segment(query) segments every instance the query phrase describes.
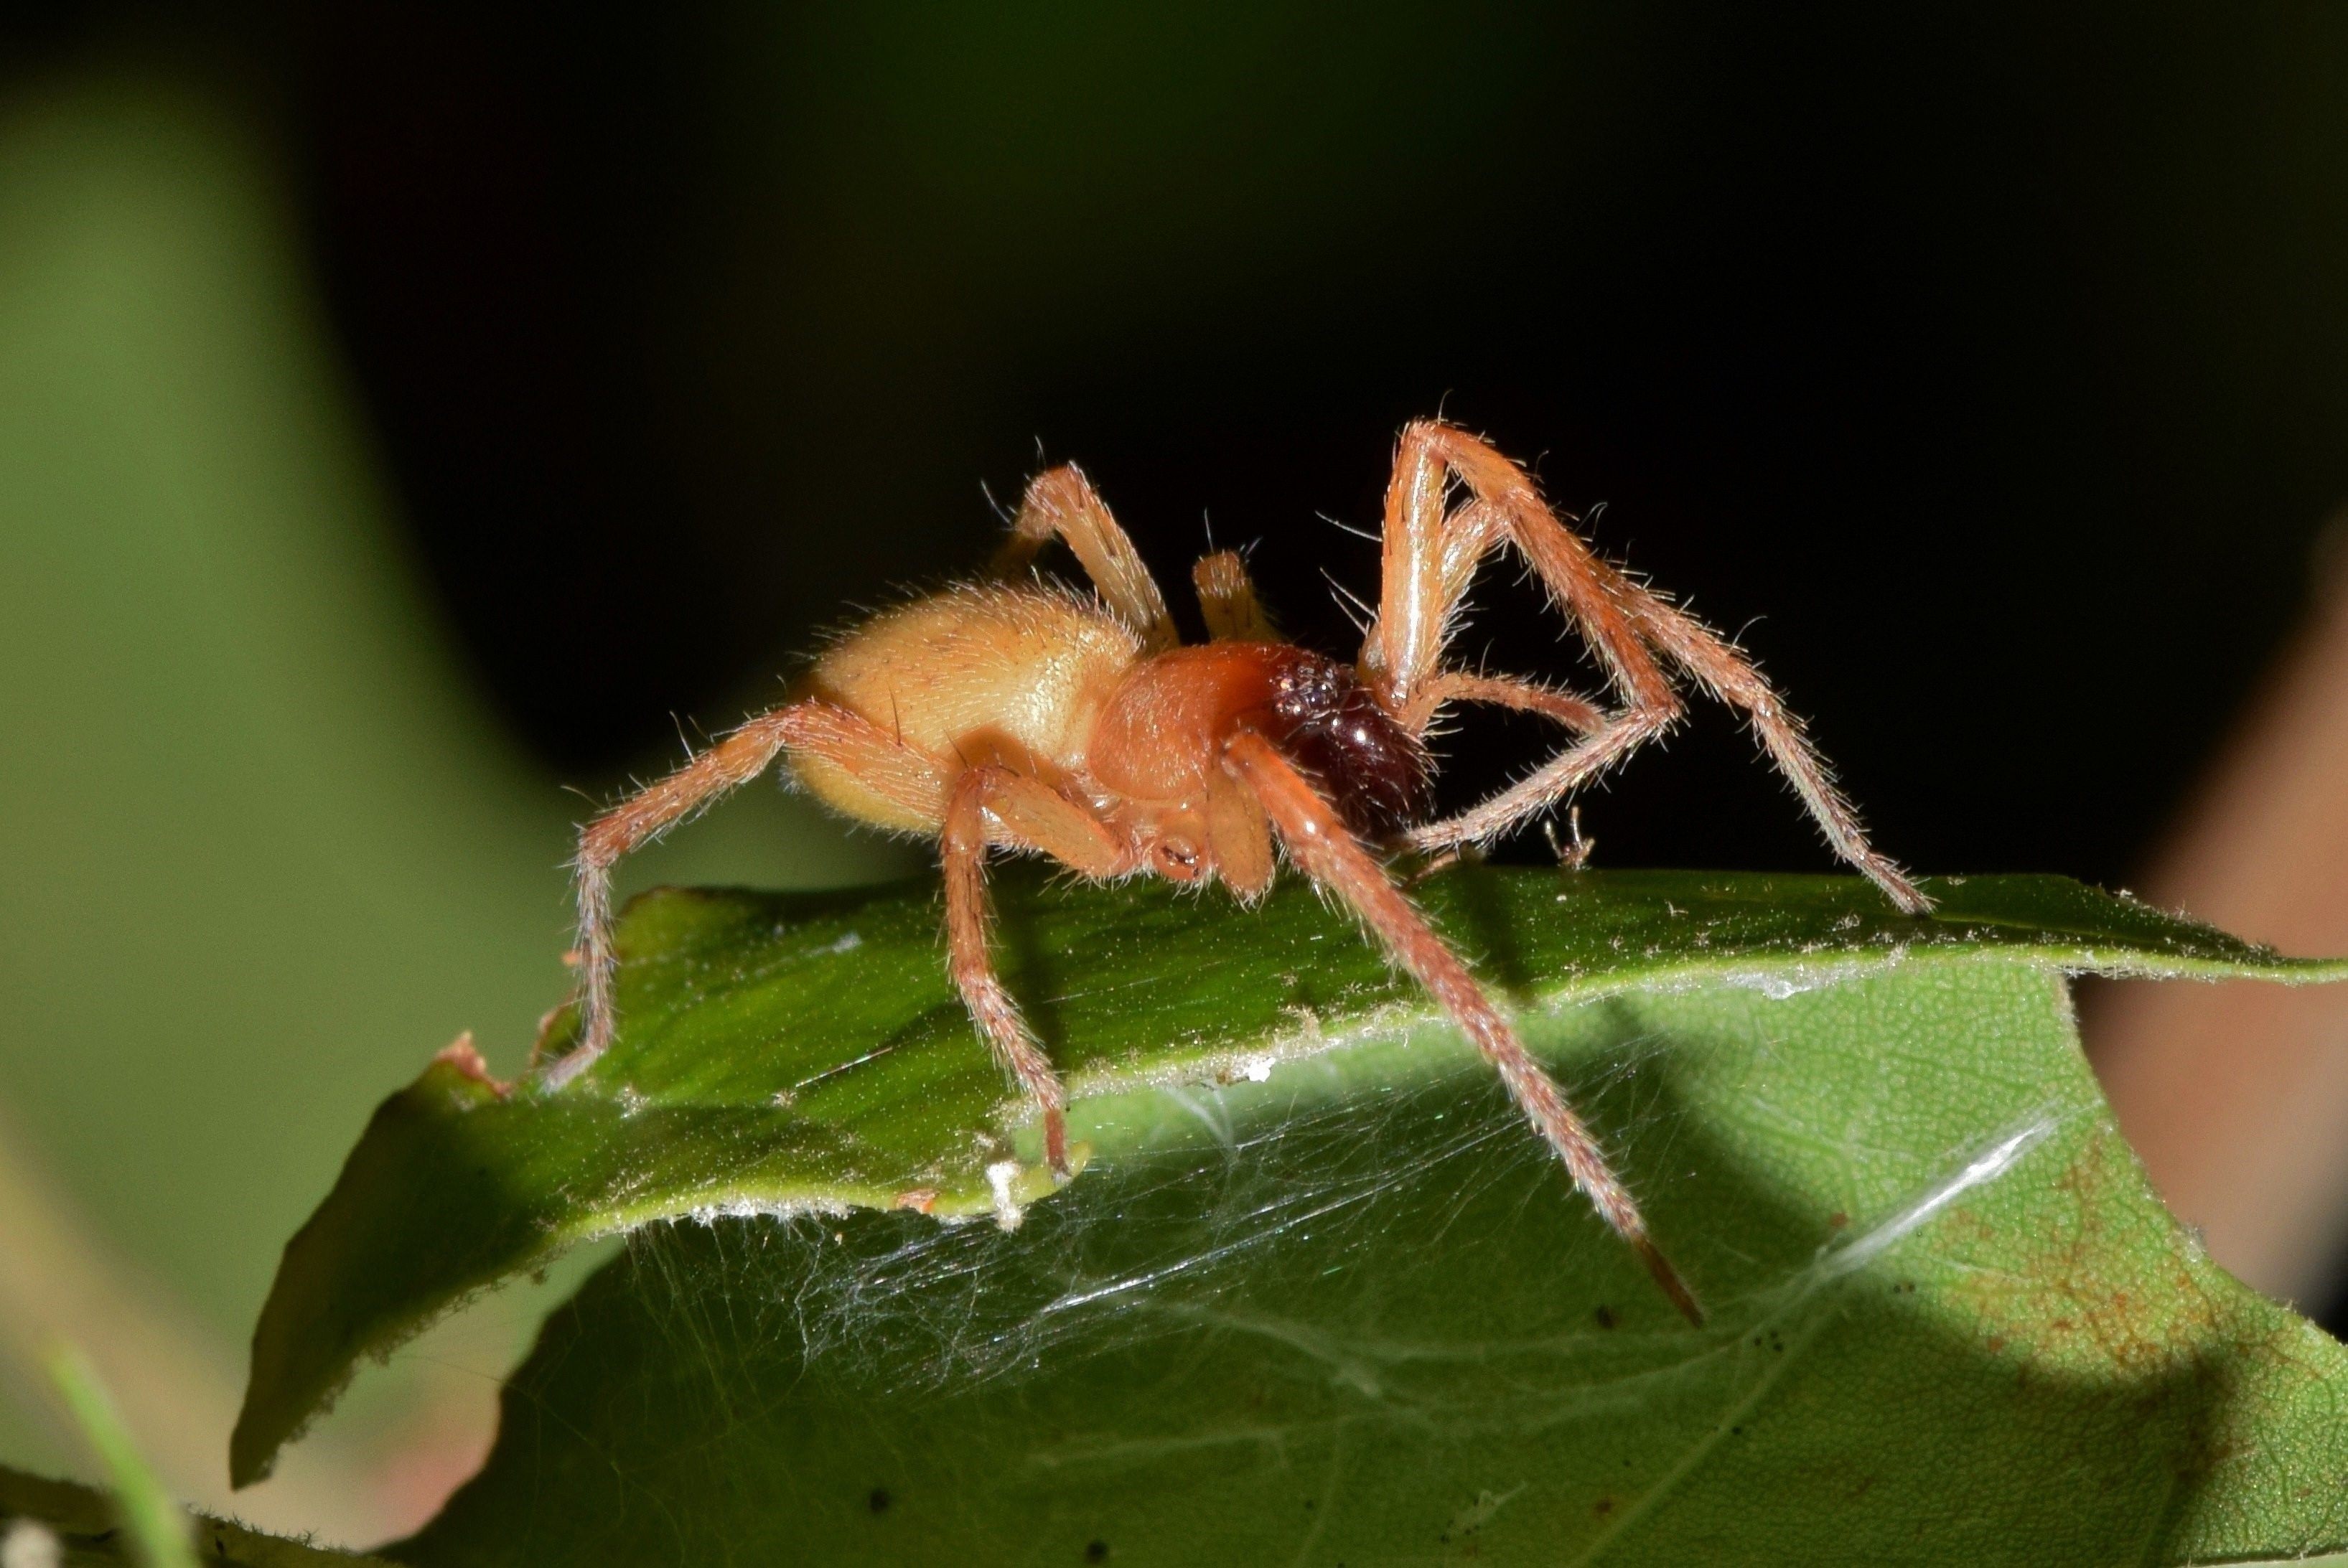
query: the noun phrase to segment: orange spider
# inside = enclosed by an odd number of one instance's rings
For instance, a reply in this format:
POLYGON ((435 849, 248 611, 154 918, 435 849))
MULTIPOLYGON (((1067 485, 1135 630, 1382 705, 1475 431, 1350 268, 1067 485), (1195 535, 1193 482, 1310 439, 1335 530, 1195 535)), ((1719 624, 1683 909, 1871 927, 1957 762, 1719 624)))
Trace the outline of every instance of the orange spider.
POLYGON ((1274 833, 1293 865, 1346 902, 1473 1040, 1589 1200, 1691 1320, 1702 1314, 1584 1124, 1469 970, 1399 889, 1368 844, 1435 852, 1497 836, 1533 816, 1679 721, 1684 709, 1666 667, 1742 710, 1836 850, 1910 914, 1931 906, 1900 869, 1869 845, 1853 810, 1769 684, 1720 636, 1600 559, 1544 504, 1529 475, 1482 440, 1431 420, 1405 429, 1386 495, 1380 606, 1352 667, 1280 640, 1266 620, 1238 555, 1225 550, 1199 561, 1193 576, 1211 641, 1183 647, 1156 583, 1082 473, 1064 466, 1034 479, 989 581, 950 589, 874 617, 823 653, 798 700, 754 718, 670 776, 641 791, 582 829, 576 867, 583 970, 580 1044, 543 1071, 556 1088, 592 1063, 614 1033, 609 871, 616 859, 766 769, 780 754, 814 794, 854 819, 941 840, 952 977, 996 1058, 1040 1112, 1046 1161, 1066 1173, 1065 1090, 989 960, 983 866, 989 846, 1045 853, 1089 879, 1155 873, 1183 883, 1219 878, 1244 903, 1263 895, 1274 876, 1274 833), (1446 641, 1478 564, 1502 544, 1513 545, 1597 653, 1621 702, 1612 710, 1539 682, 1444 668, 1446 641), (1426 824, 1432 773, 1423 737, 1445 703, 1486 702, 1541 714, 1577 733, 1577 741, 1529 775, 1457 815, 1426 824), (1098 595, 1083 598, 1022 571, 1055 534, 1071 548, 1098 595))

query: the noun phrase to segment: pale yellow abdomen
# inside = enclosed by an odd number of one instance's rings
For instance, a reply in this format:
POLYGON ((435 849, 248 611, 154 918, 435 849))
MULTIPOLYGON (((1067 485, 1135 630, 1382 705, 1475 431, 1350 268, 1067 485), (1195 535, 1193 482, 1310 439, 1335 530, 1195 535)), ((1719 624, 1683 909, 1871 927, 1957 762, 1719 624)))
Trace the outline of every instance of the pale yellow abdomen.
MULTIPOLYGON (((1056 783, 1083 772, 1086 743, 1099 708, 1138 656, 1137 638, 1092 602, 1035 584, 959 588, 877 616, 825 652, 803 689, 803 695, 849 708, 910 747, 944 763, 949 775, 967 766, 997 762, 1056 783)), ((883 797, 833 764, 800 754, 791 761, 796 774, 814 794, 836 809, 880 826, 933 831, 942 819, 944 798, 926 815, 883 797)))

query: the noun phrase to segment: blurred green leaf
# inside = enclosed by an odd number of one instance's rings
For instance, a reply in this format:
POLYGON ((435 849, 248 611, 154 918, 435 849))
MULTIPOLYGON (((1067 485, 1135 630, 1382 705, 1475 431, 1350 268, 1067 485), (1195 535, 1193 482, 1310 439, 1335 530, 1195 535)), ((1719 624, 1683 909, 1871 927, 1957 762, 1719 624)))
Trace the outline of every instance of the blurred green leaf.
POLYGON ((51 1378, 83 1439, 98 1458, 114 1487, 114 1508, 135 1562, 142 1568, 195 1568, 190 1543, 191 1518, 158 1481, 85 1357, 71 1348, 58 1348, 49 1358, 51 1378))
MULTIPOLYGON (((148 1562, 138 1554, 138 1542, 121 1528, 116 1499, 96 1489, 0 1468, 0 1538, 27 1563, 39 1563, 43 1547, 55 1546, 59 1563, 76 1568, 81 1565, 148 1562), (49 1538, 39 1545, 16 1545, 20 1531, 36 1541, 35 1530, 49 1538)), ((321 1565, 382 1563, 384 1559, 328 1550, 257 1532, 235 1522, 199 1514, 192 1519, 192 1534, 201 1562, 225 1568, 317 1568, 321 1565)), ((12 1554, 4 1560, 13 1568, 20 1559, 12 1554)))
POLYGON ((1469 870, 1428 884, 1427 907, 1522 1009, 1528 1035, 1591 1109, 1715 1317, 1704 1331, 1682 1326, 1521 1126, 1476 1059, 1344 919, 1294 884, 1253 914, 1203 906, 1156 886, 1050 890, 1033 874, 1003 878, 1004 967, 1070 1078, 1088 1169, 1045 1202, 1031 1127, 977 1043, 941 968, 932 887, 828 895, 664 892, 625 919, 619 1042, 570 1090, 506 1091, 446 1060, 384 1106, 322 1209, 293 1243, 261 1323, 233 1463, 251 1477, 364 1356, 579 1238, 666 1218, 559 1316, 513 1387, 490 1467, 402 1557, 429 1563, 757 1556, 1081 1562, 1097 1540, 1119 1561, 1352 1561, 1474 1550, 1497 1562, 1593 1548, 1663 1562, 1756 1542, 1788 1559, 1898 1557, 1923 1525, 1957 1562, 2309 1550, 2348 1541, 2348 1439, 2329 1413, 2348 1364, 2340 1348, 2205 1261, 2146 1189, 2078 1057, 2059 970, 2330 979, 2343 967, 2296 963, 2054 877, 1950 879, 1934 919, 1906 920, 1850 879, 1469 870), (1021 1225, 941 1224, 994 1211, 1021 1225), (886 1212, 914 1193, 934 1214, 886 1212))
MULTIPOLYGON (((0 981, 14 1035, 0 1055, 0 1138, 15 1165, 54 1172, 91 1241, 86 1273, 124 1252, 191 1358, 175 1381, 177 1427, 141 1425, 155 1464, 183 1495, 224 1501, 216 1442, 235 1405, 235 1343, 283 1244, 417 1042, 492 1020, 523 1020, 551 986, 567 916, 561 871, 581 802, 528 764, 486 711, 413 567, 319 301, 267 129, 199 68, 42 71, 29 57, 0 93, 0 814, 11 829, 0 896, 0 981)), ((788 885, 869 879, 899 862, 847 839, 810 802, 751 791, 635 874, 680 880, 748 876, 788 885)), ((332 1522, 267 1494, 243 1507, 362 1532, 376 1505, 332 1464, 283 1481, 351 1505, 332 1522)), ((0 1399, 0 1458, 50 1470, 70 1454, 0 1399)), ((520 1060, 518 1028, 482 1039, 492 1060, 520 1060)), ((117 1380, 133 1410, 164 1396, 117 1380)), ((102 1365, 117 1343, 78 1324, 102 1365)), ((48 1261, 17 1255, 5 1266, 39 1273, 48 1261)))

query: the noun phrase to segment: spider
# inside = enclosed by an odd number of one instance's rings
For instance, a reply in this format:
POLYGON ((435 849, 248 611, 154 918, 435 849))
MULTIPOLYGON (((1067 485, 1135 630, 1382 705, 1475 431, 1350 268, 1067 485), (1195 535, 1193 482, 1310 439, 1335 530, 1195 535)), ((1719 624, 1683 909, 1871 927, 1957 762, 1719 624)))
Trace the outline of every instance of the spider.
POLYGON ((1379 849, 1438 855, 1497 837, 1543 812, 1683 718, 1673 671, 1741 710, 1835 850, 1911 915, 1931 906, 1900 868, 1869 845, 1854 810, 1771 686, 1729 642, 1599 557, 1544 503, 1529 474, 1486 442, 1446 422, 1416 421, 1403 430, 1385 502, 1380 605, 1351 666, 1280 639, 1235 551, 1207 555, 1192 573, 1210 641, 1182 645, 1158 586, 1086 477, 1071 465, 1034 478, 991 574, 874 616, 824 651, 794 701, 753 718, 680 769, 628 798, 582 828, 575 866, 582 968, 580 1043, 544 1071, 551 1088, 574 1078, 610 1044, 615 1026, 610 876, 613 862, 784 758, 805 788, 849 817, 940 842, 950 973, 980 1033, 1040 1116, 1045 1156, 1056 1175, 1068 1171, 1064 1086, 990 961, 984 865, 990 848, 1045 854, 1089 880, 1153 874, 1186 884, 1220 880, 1244 905, 1263 897, 1275 876, 1274 836, 1294 866, 1345 903, 1466 1033, 1599 1214, 1691 1321, 1703 1315, 1591 1132, 1472 973, 1390 876, 1379 849), (1478 564, 1505 545, 1517 551, 1598 656, 1617 701, 1610 707, 1536 681, 1446 667, 1446 646, 1478 564), (1425 738, 1441 709, 1454 702, 1494 704, 1546 717, 1576 738, 1528 776, 1457 815, 1428 822, 1432 770, 1425 738), (1083 597, 1026 570, 1055 536, 1068 545, 1096 589, 1083 597))

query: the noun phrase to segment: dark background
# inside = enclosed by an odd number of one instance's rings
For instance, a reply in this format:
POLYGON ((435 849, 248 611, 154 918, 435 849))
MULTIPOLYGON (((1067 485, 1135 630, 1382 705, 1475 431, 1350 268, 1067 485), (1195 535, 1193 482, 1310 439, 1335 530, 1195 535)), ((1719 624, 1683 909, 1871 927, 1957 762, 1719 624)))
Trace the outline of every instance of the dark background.
MULTIPOLYGON (((1042 455, 1084 461, 1160 570, 1177 582, 1205 538, 1247 542, 1284 623, 1334 650, 1354 641, 1318 573, 1371 591, 1373 548, 1314 518, 1371 526, 1398 424, 1438 408, 1528 458, 1605 546, 1746 641, 1805 712, 1891 850, 1926 870, 2036 868, 2125 880, 2294 617, 2318 527, 2348 493, 2347 15, 2327 8, 1819 7, 1795 17, 1732 5, 1413 8, 1021 6, 1002 14, 685 7, 608 22, 358 3, 203 46, 242 60, 280 118, 335 321, 432 584, 497 705, 564 775, 599 788, 676 755, 676 722, 728 724, 852 605, 975 565, 997 528, 980 487, 1007 502, 1042 455)), ((1728 719, 1714 714, 1589 804, 1606 863, 1813 866, 1822 856, 1728 719)), ((1498 591, 1463 650, 1564 673, 1530 597, 1498 591)), ((1539 741, 1499 723, 1452 743, 1455 793, 1505 777, 1539 741)))

